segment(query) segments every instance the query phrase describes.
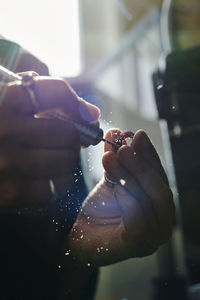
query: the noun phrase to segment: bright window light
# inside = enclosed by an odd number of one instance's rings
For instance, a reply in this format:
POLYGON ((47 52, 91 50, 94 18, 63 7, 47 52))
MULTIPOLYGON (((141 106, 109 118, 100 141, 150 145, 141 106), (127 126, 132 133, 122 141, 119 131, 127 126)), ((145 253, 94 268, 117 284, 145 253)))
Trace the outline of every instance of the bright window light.
POLYGON ((71 77, 77 76, 80 72, 81 67, 80 56, 80 43, 79 20, 79 7, 78 0, 58 0, 54 1, 44 0, 33 0, 35 1, 19 0, 16 1, 8 0, 6 1, 2 1, 0 11, 0 35, 16 42, 32 53, 47 64, 52 75, 71 77))

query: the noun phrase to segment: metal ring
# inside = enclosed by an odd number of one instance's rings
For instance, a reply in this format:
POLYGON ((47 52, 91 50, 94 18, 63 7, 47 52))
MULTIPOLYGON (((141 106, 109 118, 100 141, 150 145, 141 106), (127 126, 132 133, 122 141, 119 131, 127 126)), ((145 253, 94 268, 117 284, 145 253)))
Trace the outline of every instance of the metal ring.
POLYGON ((35 111, 36 112, 40 111, 39 110, 39 106, 36 95, 35 94, 35 84, 34 77, 31 72, 22 76, 21 83, 22 87, 24 87, 28 93, 29 95, 29 97, 35 111))
POLYGON ((118 183, 111 180, 107 177, 105 173, 104 174, 104 180, 107 185, 113 188, 113 187, 117 185, 118 183))

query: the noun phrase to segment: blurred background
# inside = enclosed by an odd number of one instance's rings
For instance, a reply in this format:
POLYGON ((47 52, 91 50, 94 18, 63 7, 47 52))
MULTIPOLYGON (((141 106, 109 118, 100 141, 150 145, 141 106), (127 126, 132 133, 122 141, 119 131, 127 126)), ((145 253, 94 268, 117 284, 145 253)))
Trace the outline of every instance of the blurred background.
MULTIPOLYGON (((167 60, 160 61, 160 57, 166 57, 166 53, 186 51, 200 45, 200 2, 196 0, 165 0, 72 0, 42 1, 36 0, 32 3, 23 0, 19 0, 12 4, 13 10, 9 9, 9 1, 1 3, 0 20, 1 35, 13 40, 38 57, 47 64, 52 75, 66 77, 79 95, 100 107, 102 112, 101 125, 104 130, 115 127, 125 130, 135 131, 140 128, 145 129, 154 143, 169 176, 177 207, 179 212, 179 201, 176 180, 176 165, 174 172, 173 154, 170 147, 170 138, 167 134, 170 128, 174 130, 174 135, 180 135, 180 124, 173 120, 171 128, 166 116, 161 118, 155 95, 152 74, 160 68, 165 69, 167 60)), ((161 284, 165 294, 156 297, 156 280, 162 276, 166 271, 168 280, 170 275, 180 278, 189 286, 199 281, 199 276, 190 276, 187 264, 187 254, 183 243, 184 237, 179 217, 174 230, 172 241, 157 253, 149 257, 140 259, 133 259, 110 266, 101 268, 98 288, 95 300, 121 300, 174 299, 165 297, 169 282, 164 279, 161 284)), ((91 147, 82 150, 82 157, 85 171, 89 174, 86 179, 88 186, 93 187, 103 175, 101 160, 103 149, 103 144, 96 147, 91 147)), ((199 246, 198 242, 191 253, 199 257, 199 246)), ((176 104, 170 105, 171 111, 177 110, 176 104)))

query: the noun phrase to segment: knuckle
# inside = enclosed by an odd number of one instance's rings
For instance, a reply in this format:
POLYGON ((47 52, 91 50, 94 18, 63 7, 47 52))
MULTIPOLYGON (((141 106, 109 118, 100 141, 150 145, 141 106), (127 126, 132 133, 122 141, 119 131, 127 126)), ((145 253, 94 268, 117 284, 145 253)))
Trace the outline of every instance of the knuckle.
POLYGON ((58 87, 61 91, 65 92, 67 87, 65 80, 61 78, 59 78, 55 80, 55 82, 57 86, 57 89, 58 87))
POLYGON ((34 71, 28 71, 27 74, 31 74, 30 75, 35 77, 40 75, 36 72, 34 71))
POLYGON ((38 76, 40 75, 36 72, 31 70, 31 71, 20 72, 16 73, 20 76, 30 75, 33 76, 38 76))
POLYGON ((57 85, 60 90, 63 94, 64 95, 69 95, 69 93, 75 96, 76 95, 74 90, 72 88, 68 83, 66 80, 62 79, 58 79, 57 81, 57 85))

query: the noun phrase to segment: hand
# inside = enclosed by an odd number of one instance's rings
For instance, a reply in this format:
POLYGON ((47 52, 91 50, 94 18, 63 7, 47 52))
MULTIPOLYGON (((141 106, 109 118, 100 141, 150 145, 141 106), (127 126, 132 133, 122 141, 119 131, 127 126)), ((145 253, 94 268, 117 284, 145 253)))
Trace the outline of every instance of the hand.
MULTIPOLYGON (((162 244, 168 241, 171 235, 172 228, 175 212, 172 196, 165 173, 155 149, 144 131, 140 130, 135 135, 131 146, 123 145, 116 154, 110 145, 105 145, 105 153, 103 157, 103 163, 107 177, 111 180, 117 183, 114 187, 102 180, 89 195, 84 203, 77 220, 72 229, 70 238, 68 244, 68 253, 76 257, 80 261, 91 266, 98 265, 105 265, 132 257, 151 255, 162 244)), ((114 141, 120 134, 120 130, 112 130, 106 134, 106 139, 114 141)))
MULTIPOLYGON (((3 95, 3 88, 5 92, 0 108, 0 139, 1 143, 0 150, 0 210, 33 206, 45 206, 51 195, 49 184, 49 179, 53 179, 57 190, 62 191, 71 187, 73 183, 72 173, 79 155, 80 145, 78 133, 72 124, 53 119, 35 118, 34 115, 39 112, 35 110, 30 100, 27 91, 16 82, 1 87, 0 95, 3 95)), ((57 108, 61 108, 71 118, 77 121, 87 122, 97 120, 99 116, 99 110, 94 106, 79 98, 66 81, 56 78, 38 76, 34 73, 35 77, 35 91, 40 109, 40 113, 57 108)))

